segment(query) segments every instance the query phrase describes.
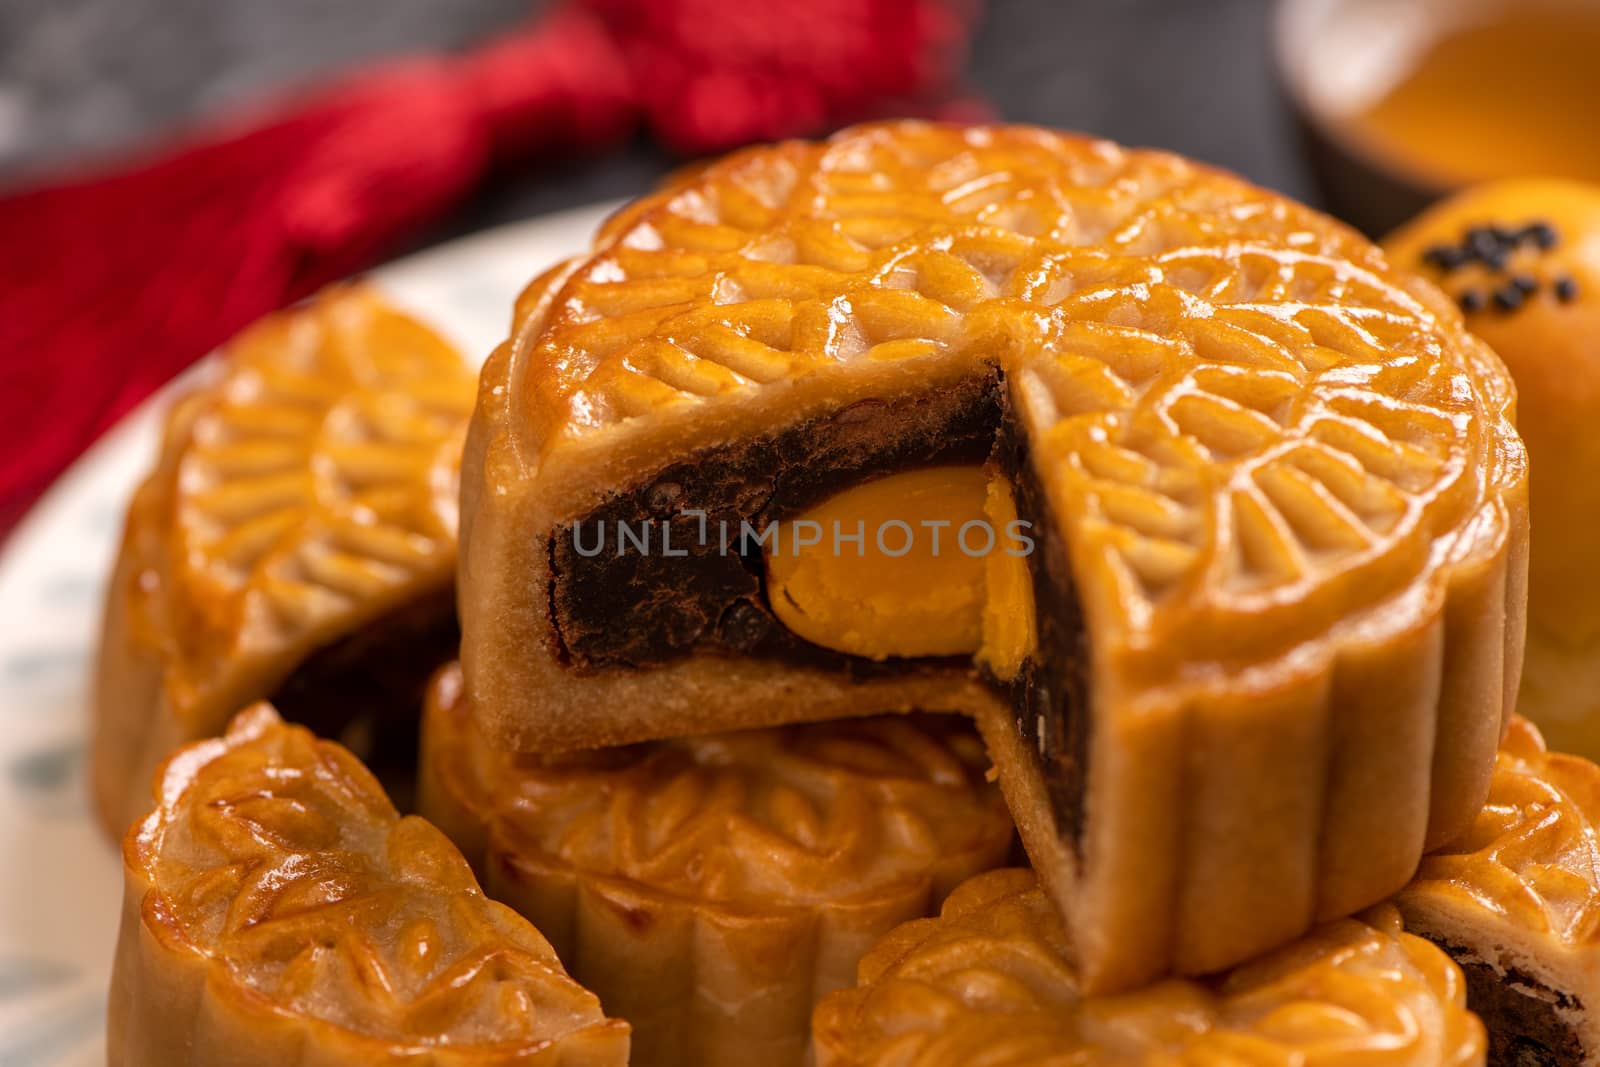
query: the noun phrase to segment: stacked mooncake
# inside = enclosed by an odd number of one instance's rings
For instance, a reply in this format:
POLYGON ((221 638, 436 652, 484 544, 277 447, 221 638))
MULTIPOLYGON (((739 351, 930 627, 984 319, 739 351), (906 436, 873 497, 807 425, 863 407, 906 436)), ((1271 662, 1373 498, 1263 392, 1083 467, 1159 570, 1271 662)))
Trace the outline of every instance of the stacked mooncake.
POLYGON ((133 507, 102 658, 102 785, 115 814, 137 764, 183 740, 158 779, 157 808, 126 839, 129 895, 113 999, 112 1063, 207 1062, 259 1031, 254 1063, 909 1064, 1470 1064, 1535 1052, 1560 1065, 1600 1053, 1583 1005, 1593 886, 1592 765, 1548 755, 1520 722, 1495 762, 1521 674, 1528 483, 1509 376, 1442 294, 1327 217, 1182 159, 1029 128, 888 123, 739 153, 686 174, 608 220, 590 251, 545 273, 518 299, 512 336, 488 359, 468 427, 459 360, 435 337, 362 291, 341 291, 254 329, 224 358, 219 380, 176 406, 163 459, 133 507), (1506 920, 1532 940, 1517 952, 1466 904, 1537 884, 1541 901, 1506 920), (303 727, 342 737, 406 794, 415 753, 417 818, 403 818, 350 754, 303 727), (1554 1013, 1494 1000, 1512 969, 1565 1003, 1554 1013), (1564 837, 1536 833, 1543 789, 1566 798, 1564 837), (459 664, 449 597, 460 477, 459 664), (266 697, 297 727, 255 708, 217 740, 229 711, 266 697))

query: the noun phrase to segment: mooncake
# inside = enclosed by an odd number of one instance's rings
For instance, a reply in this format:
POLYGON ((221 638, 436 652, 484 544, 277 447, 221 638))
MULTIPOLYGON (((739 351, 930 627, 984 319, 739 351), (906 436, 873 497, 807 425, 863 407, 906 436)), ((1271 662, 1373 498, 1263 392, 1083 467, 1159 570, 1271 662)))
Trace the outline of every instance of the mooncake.
POLYGON ((1526 474, 1508 375, 1444 296, 1339 223, 1184 159, 1036 129, 896 122, 735 153, 624 209, 599 231, 593 250, 540 277, 520 299, 514 332, 485 368, 463 463, 461 598, 465 682, 484 730, 499 744, 537 752, 910 709, 959 710, 977 717, 1034 867, 1064 912, 1085 989, 1128 988, 1164 972, 1214 972, 1384 898, 1408 881, 1424 848, 1464 831, 1481 803, 1520 662, 1525 594, 1526 474))
POLYGON ((1509 1067, 1576 1067, 1600 1062, 1600 831, 1600 767, 1581 757, 1547 751, 1536 726, 1517 716, 1500 751, 1487 803, 1467 837, 1426 858, 1416 879, 1396 898, 1409 929, 1436 942, 1460 964, 1467 977, 1468 1004, 1488 1025, 1491 1064, 1509 1067))
POLYGON ((1555 179, 1496 182, 1460 193, 1438 205, 1389 237, 1385 244, 1397 266, 1418 271, 1433 280, 1460 304, 1470 327, 1500 354, 1515 379, 1523 434, 1534 471, 1530 500, 1535 532, 1529 559, 1527 650, 1517 710, 1534 720, 1555 748, 1600 760, 1600 566, 1593 535, 1600 522, 1600 437, 1594 430, 1600 407, 1600 186, 1555 179))
POLYGON ((472 401, 473 377, 454 349, 427 327, 389 307, 369 289, 345 287, 260 322, 229 344, 208 380, 173 403, 156 467, 133 497, 107 599, 97 667, 92 758, 96 804, 106 827, 117 836, 147 808, 151 775, 173 746, 220 733, 233 712, 270 696, 285 716, 347 741, 375 765, 413 755, 421 695, 430 672, 455 655, 459 637, 453 602, 459 456, 472 401))
POLYGON ((568 977, 547 941, 523 917, 483 896, 462 856, 438 830, 417 816, 399 817, 376 780, 348 750, 283 721, 264 703, 242 712, 224 735, 179 750, 163 767, 155 811, 129 831, 123 850, 127 886, 110 996, 108 1042, 110 1067, 377 1067, 510 1067, 620 1067, 628 1062, 629 1026, 605 1016, 596 997, 568 977))
POLYGON ((1168 979, 1131 993, 1085 996, 1069 961, 1066 932, 1031 872, 1009 869, 982 874, 955 890, 938 918, 907 923, 883 939, 861 962, 858 986, 832 994, 817 1008, 814 1024, 819 1067, 938 1067, 968 1063, 992 1067, 1226 1067, 1361 1067, 1462 1067, 1486 1062, 1483 1026, 1464 1005, 1464 978, 1445 953, 1404 930, 1392 904, 1322 925, 1297 942, 1228 972, 1198 980, 1168 979))
POLYGON ((425 710, 419 810, 454 838, 480 871, 487 893, 519 910, 546 934, 573 975, 633 1026, 634 1067, 805 1064, 811 1011, 820 995, 853 982, 857 960, 878 937, 905 920, 934 913, 946 894, 966 877, 1005 862, 1014 833, 999 792, 984 780, 988 762, 971 724, 957 716, 893 716, 692 737, 567 756, 513 756, 488 746, 472 720, 455 667, 435 678, 425 710))

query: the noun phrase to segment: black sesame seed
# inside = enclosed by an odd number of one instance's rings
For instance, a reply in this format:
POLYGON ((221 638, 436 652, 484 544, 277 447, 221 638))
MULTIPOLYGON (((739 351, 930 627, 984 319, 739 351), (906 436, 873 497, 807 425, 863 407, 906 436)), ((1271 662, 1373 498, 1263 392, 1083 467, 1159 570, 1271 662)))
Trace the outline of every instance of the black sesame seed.
POLYGON ((1513 246, 1518 242, 1520 234, 1516 228, 1500 225, 1492 225, 1488 227, 1492 236, 1503 245, 1513 246))
POLYGON ((1527 274, 1519 273, 1511 276, 1510 283, 1524 294, 1530 294, 1536 291, 1538 287, 1538 280, 1527 274))
POLYGON ((1480 260, 1485 266, 1494 271, 1500 271, 1506 268, 1509 256, 1509 250, 1502 245, 1485 254, 1480 255, 1480 260))
POLYGON ((648 504, 651 510, 658 515, 667 515, 673 510, 683 493, 682 486, 678 483, 670 481, 664 481, 654 484, 650 489, 647 496, 648 504))
POLYGON ((1558 242, 1558 235, 1554 228, 1546 221, 1536 221, 1523 227, 1518 236, 1519 241, 1527 241, 1533 243, 1538 249, 1547 250, 1553 248, 1558 242))
POLYGON ((727 610, 719 623, 719 635, 728 646, 739 652, 751 652, 761 643, 771 629, 772 621, 766 614, 749 602, 741 600, 727 610))
POLYGON ((1575 279, 1569 276, 1563 276, 1554 282, 1554 291, 1558 300, 1564 303, 1570 302, 1576 299, 1578 295, 1578 287, 1575 279))
POLYGON ((1465 243, 1472 256, 1486 263, 1496 257, 1503 259, 1505 254, 1503 243, 1497 238, 1493 228, 1486 226, 1477 226, 1467 230, 1465 243))
POLYGON ((1474 289, 1466 289, 1457 295, 1458 304, 1464 312, 1471 313, 1481 310, 1485 303, 1484 297, 1481 291, 1474 289))
POLYGON ((1505 311, 1516 310, 1524 303, 1524 292, 1514 284, 1508 283, 1495 290, 1493 297, 1496 307, 1505 311))
POLYGON ((1425 250, 1422 257, 1424 262, 1447 272, 1458 269, 1466 264, 1471 257, 1469 252, 1459 246, 1446 244, 1436 244, 1425 250))

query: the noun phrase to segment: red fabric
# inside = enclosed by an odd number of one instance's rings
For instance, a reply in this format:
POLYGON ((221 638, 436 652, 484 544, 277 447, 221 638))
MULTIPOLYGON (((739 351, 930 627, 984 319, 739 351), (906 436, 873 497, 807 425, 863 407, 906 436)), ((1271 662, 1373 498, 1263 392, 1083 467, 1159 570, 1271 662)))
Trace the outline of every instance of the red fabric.
POLYGON ((953 94, 952 71, 972 18, 971 3, 955 0, 573 0, 534 26, 462 56, 402 59, 196 134, 156 156, 75 180, 0 197, 0 530, 5 529, 62 468, 113 421, 184 367, 257 317, 374 262, 465 198, 493 168, 614 146, 640 127, 678 152, 707 153, 748 141, 811 133, 841 121, 897 111, 962 115, 976 108, 953 94))

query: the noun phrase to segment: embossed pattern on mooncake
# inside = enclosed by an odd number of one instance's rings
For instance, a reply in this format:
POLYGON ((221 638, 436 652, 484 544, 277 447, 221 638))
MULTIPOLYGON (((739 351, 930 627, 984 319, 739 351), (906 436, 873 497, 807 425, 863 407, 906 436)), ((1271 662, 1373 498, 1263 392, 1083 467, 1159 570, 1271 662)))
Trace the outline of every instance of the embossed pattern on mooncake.
POLYGON ((356 653, 319 665, 317 677, 289 692, 278 692, 313 656, 362 631, 370 642, 413 645, 401 659, 455 636, 450 599, 455 564, 460 450, 470 409, 474 377, 454 349, 425 326, 390 308, 370 290, 345 287, 254 324, 228 346, 205 382, 175 400, 157 465, 131 504, 117 574, 111 583, 97 679, 96 774, 102 817, 119 834, 142 809, 151 772, 170 746, 220 731, 230 714, 253 700, 276 696, 286 715, 328 701, 330 689, 353 704, 356 692, 378 701, 379 686, 339 675, 358 669, 356 653))
POLYGON ((950 716, 886 717, 695 737, 554 757, 509 754, 487 745, 472 721, 457 667, 435 678, 424 719, 420 811, 452 836, 482 872, 488 892, 517 908, 547 935, 575 976, 633 1024, 635 1065, 802 1063, 814 999, 850 981, 859 955, 880 935, 900 922, 930 913, 966 877, 1004 862, 1014 833, 998 790, 984 779, 988 759, 969 721, 950 716))
POLYGON ((247 1065, 396 1063, 420 1066, 525 1063, 584 1066, 627 1062, 628 1027, 605 1017, 595 996, 567 977, 549 944, 523 918, 483 896, 462 857, 443 835, 418 817, 400 818, 371 774, 344 749, 280 721, 269 706, 260 705, 238 716, 225 737, 183 748, 166 764, 155 811, 126 839, 127 894, 112 993, 110 1044, 112 1065, 178 1067, 224 1062, 247 1065))
POLYGON ((1600 812, 1600 766, 1582 757, 1549 751, 1534 724, 1516 715, 1500 751, 1488 800, 1470 831, 1461 839, 1425 858, 1415 880, 1396 898, 1409 928, 1439 943, 1457 958, 1472 981, 1468 1002, 1489 1026, 1492 1062, 1568 1067, 1591 1063, 1600 1053, 1600 812))
POLYGON ((1600 949, 1600 767, 1587 759, 1547 750, 1537 730, 1527 720, 1516 716, 1501 749, 1487 802, 1468 835, 1425 859, 1409 892, 1463 894, 1491 913, 1531 933, 1546 935, 1565 946, 1600 949))
POLYGON ((1445 954, 1401 929, 1399 915, 1389 906, 1323 925, 1287 948, 1205 981, 1170 979, 1130 994, 1084 998, 1066 958, 1065 932, 1048 900, 1027 871, 1007 870, 980 875, 951 894, 940 918, 912 922, 891 933, 862 961, 859 986, 833 994, 818 1008, 815 1025, 819 1067, 930 1067, 978 1062, 988 1067, 1139 1067, 1218 1067, 1223 1064, 1298 1067, 1315 1064, 1385 1067, 1460 1067, 1485 1063, 1483 1026, 1465 1009, 1463 977, 1445 954))

